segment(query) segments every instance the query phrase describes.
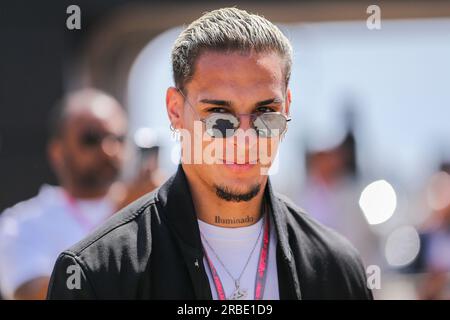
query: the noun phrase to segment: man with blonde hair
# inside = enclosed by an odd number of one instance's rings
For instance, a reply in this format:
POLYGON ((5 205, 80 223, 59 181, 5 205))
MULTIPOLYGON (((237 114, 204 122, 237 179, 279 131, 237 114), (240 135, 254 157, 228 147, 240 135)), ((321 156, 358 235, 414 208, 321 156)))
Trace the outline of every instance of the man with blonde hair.
POLYGON ((289 200, 273 191, 265 169, 271 165, 279 142, 287 130, 291 93, 288 86, 292 60, 291 44, 278 28, 263 17, 234 8, 225 8, 206 13, 187 27, 176 40, 172 52, 172 63, 175 86, 167 89, 166 106, 172 130, 182 132, 182 158, 176 174, 157 190, 143 197, 121 211, 102 229, 61 254, 55 266, 48 294, 49 299, 281 299, 371 299, 372 295, 366 284, 364 269, 355 250, 345 239, 311 219, 289 200), (68 268, 79 269, 80 288, 74 291, 67 287, 68 268), (212 140, 218 145, 209 156, 215 161, 193 161, 190 156, 210 150, 212 140), (259 149, 269 143, 269 158, 264 161, 259 149))

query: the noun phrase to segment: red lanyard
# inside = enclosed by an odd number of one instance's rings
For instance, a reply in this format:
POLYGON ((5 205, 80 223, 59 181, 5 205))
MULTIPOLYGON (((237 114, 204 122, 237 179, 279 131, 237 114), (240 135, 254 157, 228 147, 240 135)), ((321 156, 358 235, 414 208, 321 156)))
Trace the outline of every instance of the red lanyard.
POLYGON ((95 227, 93 224, 88 221, 79 208, 79 207, 76 202, 76 199, 67 192, 63 191, 67 202, 69 206, 70 210, 69 210, 72 215, 82 227, 88 231, 92 231, 95 227))
POLYGON ((267 222, 264 227, 265 228, 263 236, 263 244, 260 252, 258 266, 255 283, 255 300, 261 300, 263 296, 264 292, 268 265, 267 266, 270 237, 270 219, 268 213, 266 217, 267 222))
MULTIPOLYGON (((261 300, 264 294, 266 276, 267 274, 267 268, 268 254, 270 238, 270 219, 267 213, 265 221, 263 239, 263 244, 260 251, 258 265, 255 282, 255 287, 254 300, 261 300)), ((217 294, 219 300, 226 300, 226 295, 222 283, 218 274, 212 262, 207 254, 206 250, 204 249, 205 256, 214 282, 217 294)))

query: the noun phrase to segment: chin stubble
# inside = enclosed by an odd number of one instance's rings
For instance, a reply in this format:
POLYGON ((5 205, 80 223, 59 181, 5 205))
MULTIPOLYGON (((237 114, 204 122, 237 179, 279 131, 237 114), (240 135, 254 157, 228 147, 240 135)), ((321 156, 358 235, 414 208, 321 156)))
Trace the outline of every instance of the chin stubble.
POLYGON ((217 196, 225 201, 238 202, 245 201, 243 202, 249 201, 253 198, 259 193, 261 186, 260 184, 256 184, 252 186, 251 187, 249 191, 244 193, 242 192, 236 192, 225 186, 221 186, 217 185, 215 187, 217 196))

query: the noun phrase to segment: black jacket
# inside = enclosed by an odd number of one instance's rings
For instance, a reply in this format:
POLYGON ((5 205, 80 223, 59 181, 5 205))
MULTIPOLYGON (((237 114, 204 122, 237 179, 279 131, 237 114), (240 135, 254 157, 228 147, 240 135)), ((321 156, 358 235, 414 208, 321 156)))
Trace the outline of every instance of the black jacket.
MULTIPOLYGON (((185 174, 180 165, 176 174, 158 189, 144 196, 117 213, 95 232, 60 255, 57 260, 51 278, 48 295, 48 299, 212 299, 211 290, 205 269, 198 223, 185 174), (79 276, 79 282, 74 276, 79 276)), ((264 193, 271 205, 271 218, 274 222, 278 240, 276 254, 280 299, 372 299, 372 292, 367 289, 365 271, 356 251, 346 240, 333 231, 317 223, 287 199, 274 193, 269 182, 264 193)))

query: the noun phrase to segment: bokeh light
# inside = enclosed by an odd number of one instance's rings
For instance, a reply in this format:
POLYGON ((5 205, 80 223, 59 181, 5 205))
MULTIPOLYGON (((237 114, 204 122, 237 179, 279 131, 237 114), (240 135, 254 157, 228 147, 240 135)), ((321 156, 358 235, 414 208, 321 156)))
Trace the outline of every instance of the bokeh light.
POLYGON ((396 267, 400 267, 405 266, 411 263, 417 256, 419 252, 420 248, 420 239, 417 230, 412 226, 403 226, 396 229, 388 236, 385 247, 385 256, 387 261, 391 266, 396 267))
POLYGON ((134 141, 137 146, 141 148, 149 148, 157 144, 157 138, 156 134, 154 130, 148 127, 142 127, 138 129, 137 129, 134 135, 134 141))
POLYGON ((388 220, 394 213, 397 206, 397 197, 394 189, 391 184, 384 180, 378 180, 368 185, 362 192, 359 201, 359 205, 365 216, 369 224, 373 225, 382 223, 388 220))

